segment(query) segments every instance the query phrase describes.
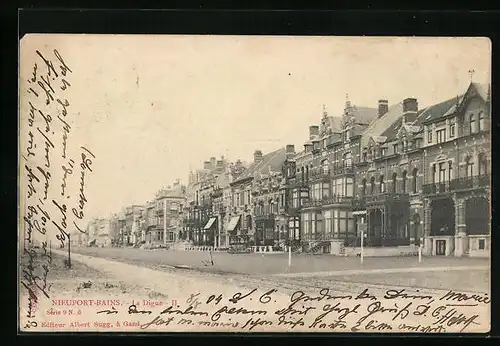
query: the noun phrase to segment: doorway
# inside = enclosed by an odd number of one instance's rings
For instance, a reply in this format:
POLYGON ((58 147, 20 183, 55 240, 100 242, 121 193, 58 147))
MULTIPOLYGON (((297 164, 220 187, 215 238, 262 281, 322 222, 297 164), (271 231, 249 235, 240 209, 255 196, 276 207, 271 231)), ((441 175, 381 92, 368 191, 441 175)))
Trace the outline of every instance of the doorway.
POLYGON ((446 240, 436 240, 436 255, 440 256, 444 256, 446 253, 446 240))

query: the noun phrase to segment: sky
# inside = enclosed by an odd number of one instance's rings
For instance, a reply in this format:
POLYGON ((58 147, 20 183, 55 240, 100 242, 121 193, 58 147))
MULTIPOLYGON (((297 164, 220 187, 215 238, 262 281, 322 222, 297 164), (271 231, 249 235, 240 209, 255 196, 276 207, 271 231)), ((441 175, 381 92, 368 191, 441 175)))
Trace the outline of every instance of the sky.
POLYGON ((463 93, 470 82, 469 70, 474 69, 473 82, 490 82, 491 42, 484 38, 402 38, 209 36, 73 35, 28 35, 21 42, 21 71, 30 64, 35 49, 50 51, 56 47, 73 72, 69 91, 72 136, 90 148, 95 155, 92 175, 86 183, 88 198, 86 217, 105 217, 127 205, 135 203, 141 204, 153 198, 156 191, 180 178, 186 184, 189 170, 199 168, 212 156, 251 161, 255 150, 262 150, 264 154, 292 143, 299 150, 307 139, 309 126, 319 124, 323 104, 330 115, 341 116, 347 96, 354 105, 377 108, 378 99, 388 99, 390 105, 409 97, 416 97, 421 108, 463 93))

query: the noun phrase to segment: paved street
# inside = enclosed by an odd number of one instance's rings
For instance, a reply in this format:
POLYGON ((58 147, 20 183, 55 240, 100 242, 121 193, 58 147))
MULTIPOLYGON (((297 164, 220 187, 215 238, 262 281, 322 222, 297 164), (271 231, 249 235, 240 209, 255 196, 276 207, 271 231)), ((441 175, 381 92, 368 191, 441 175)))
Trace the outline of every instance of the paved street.
MULTIPOLYGON (((172 266, 186 266, 193 270, 175 269, 187 275, 211 274, 226 273, 239 274, 238 279, 254 280, 246 275, 263 279, 262 284, 271 279, 268 275, 273 275, 273 281, 313 286, 321 286, 333 281, 351 286, 357 286, 364 284, 417 287, 436 289, 459 289, 470 292, 489 292, 489 259, 443 257, 424 257, 420 264, 417 258, 408 257, 366 258, 362 265, 359 258, 345 258, 322 255, 292 254, 292 269, 287 269, 288 259, 287 254, 243 254, 213 253, 214 266, 204 264, 203 261, 209 261, 209 252, 152 251, 129 248, 75 248, 74 251, 86 255, 99 257, 158 270, 172 271, 172 266)), ((228 277, 235 278, 236 274, 228 277)))

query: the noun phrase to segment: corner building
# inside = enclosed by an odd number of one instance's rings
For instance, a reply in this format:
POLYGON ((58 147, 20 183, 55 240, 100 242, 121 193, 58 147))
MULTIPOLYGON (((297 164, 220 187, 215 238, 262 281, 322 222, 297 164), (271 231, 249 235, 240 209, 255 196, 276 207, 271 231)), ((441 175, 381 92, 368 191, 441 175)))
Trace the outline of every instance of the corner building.
POLYGON ((366 130, 362 137, 360 156, 357 160, 358 190, 353 208, 357 223, 358 235, 365 234, 365 246, 375 248, 384 248, 376 252, 388 255, 415 252, 418 246, 422 246, 423 253, 427 255, 485 256, 489 247, 489 166, 490 159, 489 118, 489 96, 487 87, 472 83, 466 93, 423 109, 419 109, 417 99, 408 98, 384 111, 384 99, 379 106, 379 116, 366 130))

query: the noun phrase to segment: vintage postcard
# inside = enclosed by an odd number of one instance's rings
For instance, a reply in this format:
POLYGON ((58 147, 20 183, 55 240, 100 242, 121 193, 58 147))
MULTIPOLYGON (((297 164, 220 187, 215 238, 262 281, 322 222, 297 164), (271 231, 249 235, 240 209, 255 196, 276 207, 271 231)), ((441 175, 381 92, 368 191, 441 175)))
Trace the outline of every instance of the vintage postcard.
POLYGON ((19 173, 18 314, 20 332, 303 332, 486 333, 490 330, 491 42, 485 38, 112 35, 35 34, 20 39, 19 70, 19 173))

